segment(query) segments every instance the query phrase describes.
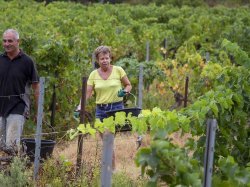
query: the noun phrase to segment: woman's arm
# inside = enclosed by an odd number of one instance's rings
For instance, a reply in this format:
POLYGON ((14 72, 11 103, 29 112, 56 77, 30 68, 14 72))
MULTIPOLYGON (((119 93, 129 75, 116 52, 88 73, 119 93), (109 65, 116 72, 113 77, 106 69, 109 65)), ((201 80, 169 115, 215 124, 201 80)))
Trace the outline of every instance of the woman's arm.
POLYGON ((122 83, 124 87, 124 91, 130 93, 130 92, 132 88, 132 86, 127 76, 124 76, 121 80, 122 83))
POLYGON ((86 97, 87 101, 92 95, 93 90, 93 86, 89 85, 87 85, 87 90, 86 97))
MULTIPOLYGON (((93 86, 87 85, 87 87, 86 100, 87 100, 92 96, 93 86)), ((80 111, 81 109, 81 99, 78 106, 77 105, 76 111, 80 111)))

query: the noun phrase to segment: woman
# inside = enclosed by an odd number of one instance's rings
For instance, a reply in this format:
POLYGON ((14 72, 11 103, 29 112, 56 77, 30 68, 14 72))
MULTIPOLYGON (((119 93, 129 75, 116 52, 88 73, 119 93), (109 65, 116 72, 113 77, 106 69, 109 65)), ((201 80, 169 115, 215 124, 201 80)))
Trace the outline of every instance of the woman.
POLYGON ((123 101, 123 96, 131 91, 132 87, 130 82, 125 72, 122 68, 117 66, 111 65, 111 60, 112 56, 110 48, 107 46, 99 46, 94 52, 96 59, 97 63, 99 64, 99 68, 91 72, 87 82, 87 99, 91 97, 94 90, 96 97, 96 117, 102 121, 107 117, 106 112, 111 110, 122 109, 124 108, 123 101))
MULTIPOLYGON (((125 72, 122 68, 117 66, 111 65, 111 60, 112 56, 110 48, 107 46, 99 46, 94 52, 96 59, 97 63, 99 64, 99 68, 91 72, 87 82, 87 92, 86 97, 87 99, 91 97, 93 92, 95 92, 96 98, 96 112, 95 116, 102 121, 104 118, 108 117, 106 113, 108 111, 119 109, 123 109, 124 107, 123 100, 123 96, 131 91, 132 87, 130 82, 125 72)), ((115 155, 113 150, 112 165, 113 171, 115 168, 115 155)))

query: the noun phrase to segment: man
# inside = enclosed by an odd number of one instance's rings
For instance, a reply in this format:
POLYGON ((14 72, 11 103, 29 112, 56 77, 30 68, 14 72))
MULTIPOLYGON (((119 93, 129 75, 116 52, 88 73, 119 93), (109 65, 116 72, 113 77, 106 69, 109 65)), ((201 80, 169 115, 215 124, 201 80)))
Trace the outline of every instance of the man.
POLYGON ((19 34, 16 30, 12 29, 7 29, 3 34, 3 47, 5 52, 0 55, 0 147, 5 150, 17 150, 18 146, 20 143, 20 139, 25 121, 29 114, 30 97, 30 90, 31 84, 35 94, 36 106, 38 102, 39 90, 39 79, 35 64, 32 59, 23 52, 19 47, 19 34))

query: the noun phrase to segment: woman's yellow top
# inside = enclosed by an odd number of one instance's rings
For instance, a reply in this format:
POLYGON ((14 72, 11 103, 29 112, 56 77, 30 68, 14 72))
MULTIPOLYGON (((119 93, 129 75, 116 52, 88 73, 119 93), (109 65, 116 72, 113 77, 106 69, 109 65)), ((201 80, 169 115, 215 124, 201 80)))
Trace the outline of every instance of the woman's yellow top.
POLYGON ((110 75, 107 80, 104 80, 99 74, 97 70, 95 70, 91 72, 87 82, 87 85, 93 86, 96 96, 96 104, 104 104, 122 101, 123 99, 122 97, 118 97, 117 95, 119 90, 122 89, 122 84, 121 80, 126 74, 122 67, 117 66, 113 66, 112 71, 110 75))

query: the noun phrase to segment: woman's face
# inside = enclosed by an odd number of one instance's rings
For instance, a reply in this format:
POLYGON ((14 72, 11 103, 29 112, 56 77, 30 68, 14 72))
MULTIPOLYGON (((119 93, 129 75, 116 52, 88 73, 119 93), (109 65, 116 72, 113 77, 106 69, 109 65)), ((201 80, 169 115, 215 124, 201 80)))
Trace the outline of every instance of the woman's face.
POLYGON ((111 57, 110 59, 110 54, 108 53, 100 53, 98 56, 98 57, 97 61, 101 69, 106 70, 110 67, 111 57))

